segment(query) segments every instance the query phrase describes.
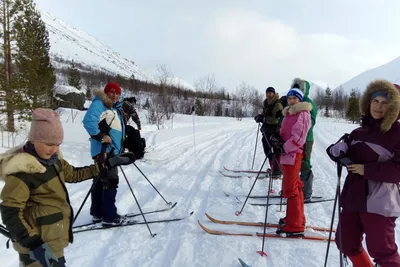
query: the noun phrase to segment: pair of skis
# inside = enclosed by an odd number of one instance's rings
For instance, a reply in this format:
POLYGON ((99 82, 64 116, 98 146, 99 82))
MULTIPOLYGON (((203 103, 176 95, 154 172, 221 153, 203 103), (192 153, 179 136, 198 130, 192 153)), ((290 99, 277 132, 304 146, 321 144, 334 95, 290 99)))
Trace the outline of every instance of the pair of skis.
MULTIPOLYGON (((309 200, 304 202, 306 204, 318 203, 331 201, 335 200, 330 198, 326 199, 325 199, 321 196, 314 196, 309 200)), ((250 199, 268 199, 266 198, 275 199, 279 199, 283 197, 280 195, 274 194, 270 194, 269 198, 267 195, 257 195, 249 196, 250 199)), ((223 192, 225 196, 230 197, 235 197, 238 202, 242 203, 242 201, 238 198, 243 197, 247 197, 245 196, 237 196, 231 195, 225 192, 223 192)), ((268 204, 264 203, 250 203, 250 205, 257 206, 265 206, 268 204)), ((268 205, 280 205, 280 203, 271 203, 268 205)), ((282 203, 285 204, 286 204, 286 200, 282 203)))
MULTIPOLYGON (((320 241, 328 241, 328 237, 319 236, 305 235, 304 237, 292 236, 287 236, 279 235, 275 233, 267 233, 264 235, 258 232, 252 233, 236 232, 232 232, 213 230, 204 226, 199 220, 198 222, 199 226, 208 234, 217 235, 240 236, 254 236, 261 237, 265 236, 267 238, 284 238, 309 240, 320 241)), ((234 225, 245 226, 260 227, 264 227, 264 222, 248 222, 232 221, 215 219, 206 213, 206 217, 213 223, 217 224, 234 225)), ((328 232, 331 230, 328 228, 312 226, 307 226, 305 228, 313 231, 324 232, 328 232)), ((265 227, 270 228, 278 228, 280 224, 274 224, 268 223, 265 227)))
MULTIPOLYGON (((73 233, 77 233, 104 229, 120 227, 145 224, 146 222, 133 219, 134 218, 143 215, 140 213, 128 213, 130 214, 122 215, 124 221, 120 224, 114 225, 104 226, 100 223, 96 223, 92 222, 76 226, 73 227, 73 233)), ((151 221, 147 221, 148 224, 161 223, 165 223, 179 221, 190 217, 193 213, 192 211, 189 215, 182 217, 167 219, 163 219, 151 221)), ((142 213, 145 215, 163 212, 168 211, 174 208, 177 204, 176 201, 174 204, 166 208, 146 212, 142 213)))
MULTIPOLYGON (((228 174, 222 171, 219 171, 221 175, 231 178, 241 178, 246 177, 251 178, 255 178, 257 177, 253 175, 256 175, 260 172, 253 170, 234 170, 224 167, 224 170, 232 173, 228 174)), ((258 179, 263 179, 269 177, 270 172, 268 171, 261 171, 259 177, 258 175, 258 179)))

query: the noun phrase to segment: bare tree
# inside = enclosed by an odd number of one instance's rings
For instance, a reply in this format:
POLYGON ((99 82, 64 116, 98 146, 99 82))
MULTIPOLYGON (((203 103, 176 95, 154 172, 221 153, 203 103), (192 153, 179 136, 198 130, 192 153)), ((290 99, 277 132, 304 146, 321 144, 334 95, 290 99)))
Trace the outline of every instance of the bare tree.
POLYGON ((215 96, 216 93, 218 89, 214 74, 208 74, 208 75, 200 77, 195 83, 196 94, 198 98, 202 99, 202 103, 204 110, 204 115, 206 116, 210 116, 215 115, 216 109, 216 107, 218 102, 215 96))

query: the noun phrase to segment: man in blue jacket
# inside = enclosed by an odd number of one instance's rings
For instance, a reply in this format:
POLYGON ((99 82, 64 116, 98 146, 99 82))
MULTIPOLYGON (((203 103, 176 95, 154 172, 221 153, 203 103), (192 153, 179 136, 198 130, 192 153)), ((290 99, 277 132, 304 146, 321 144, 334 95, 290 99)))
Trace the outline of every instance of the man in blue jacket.
MULTIPOLYGON (((121 87, 112 81, 105 86, 104 91, 100 91, 96 92, 92 103, 84 116, 83 123, 86 130, 90 136, 91 155, 94 160, 100 163, 104 162, 105 158, 123 152, 123 146, 125 126, 123 120, 120 98, 121 94, 121 87), (102 147, 106 147, 106 154, 102 152, 102 147)), ((91 198, 92 202, 90 212, 92 216, 93 222, 102 222, 104 226, 114 225, 122 223, 122 217, 118 215, 115 203, 119 180, 118 173, 118 169, 116 168, 106 169, 100 173, 100 180, 96 184, 92 191, 91 198)))

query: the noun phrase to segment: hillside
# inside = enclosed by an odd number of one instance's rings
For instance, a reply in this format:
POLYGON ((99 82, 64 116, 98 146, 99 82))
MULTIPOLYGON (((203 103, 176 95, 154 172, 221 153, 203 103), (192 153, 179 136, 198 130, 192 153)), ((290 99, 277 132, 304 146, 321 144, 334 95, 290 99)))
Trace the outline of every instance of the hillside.
POLYGON ((399 57, 381 66, 365 71, 353 78, 342 84, 345 93, 350 93, 353 88, 362 91, 370 81, 380 78, 386 79, 394 83, 400 83, 400 57, 399 57))

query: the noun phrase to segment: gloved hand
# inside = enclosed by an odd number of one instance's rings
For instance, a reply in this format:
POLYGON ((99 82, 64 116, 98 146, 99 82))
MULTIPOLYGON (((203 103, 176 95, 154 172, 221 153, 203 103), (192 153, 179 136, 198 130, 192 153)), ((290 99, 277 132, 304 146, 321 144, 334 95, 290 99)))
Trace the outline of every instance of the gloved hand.
POLYGON ((333 144, 329 146, 326 150, 327 153, 331 160, 337 163, 340 163, 340 159, 346 156, 347 150, 348 150, 348 146, 347 143, 343 142, 338 142, 340 143, 333 144))
POLYGON ((99 129, 101 133, 109 135, 109 133, 111 129, 107 122, 106 118, 105 118, 99 122, 98 125, 99 129))
POLYGON ((52 266, 51 261, 55 261, 58 262, 58 258, 53 254, 49 247, 46 243, 43 243, 41 246, 37 247, 34 249, 30 250, 29 255, 31 259, 35 261, 39 261, 42 266, 45 267, 50 267, 52 266))
POLYGON ((271 135, 269 139, 270 144, 272 147, 276 146, 280 143, 280 139, 279 135, 278 137, 274 135, 271 135))
POLYGON ((277 154, 283 154, 285 153, 284 148, 284 143, 282 142, 277 143, 275 146, 273 146, 274 153, 277 154))
POLYGON ((111 168, 123 165, 129 165, 135 162, 136 159, 134 153, 130 152, 126 152, 118 155, 113 156, 106 159, 103 165, 103 167, 108 168, 106 169, 111 169, 111 168))
POLYGON ((265 117, 261 114, 257 114, 259 115, 255 116, 255 118, 254 118, 257 123, 264 123, 264 119, 265 117))

